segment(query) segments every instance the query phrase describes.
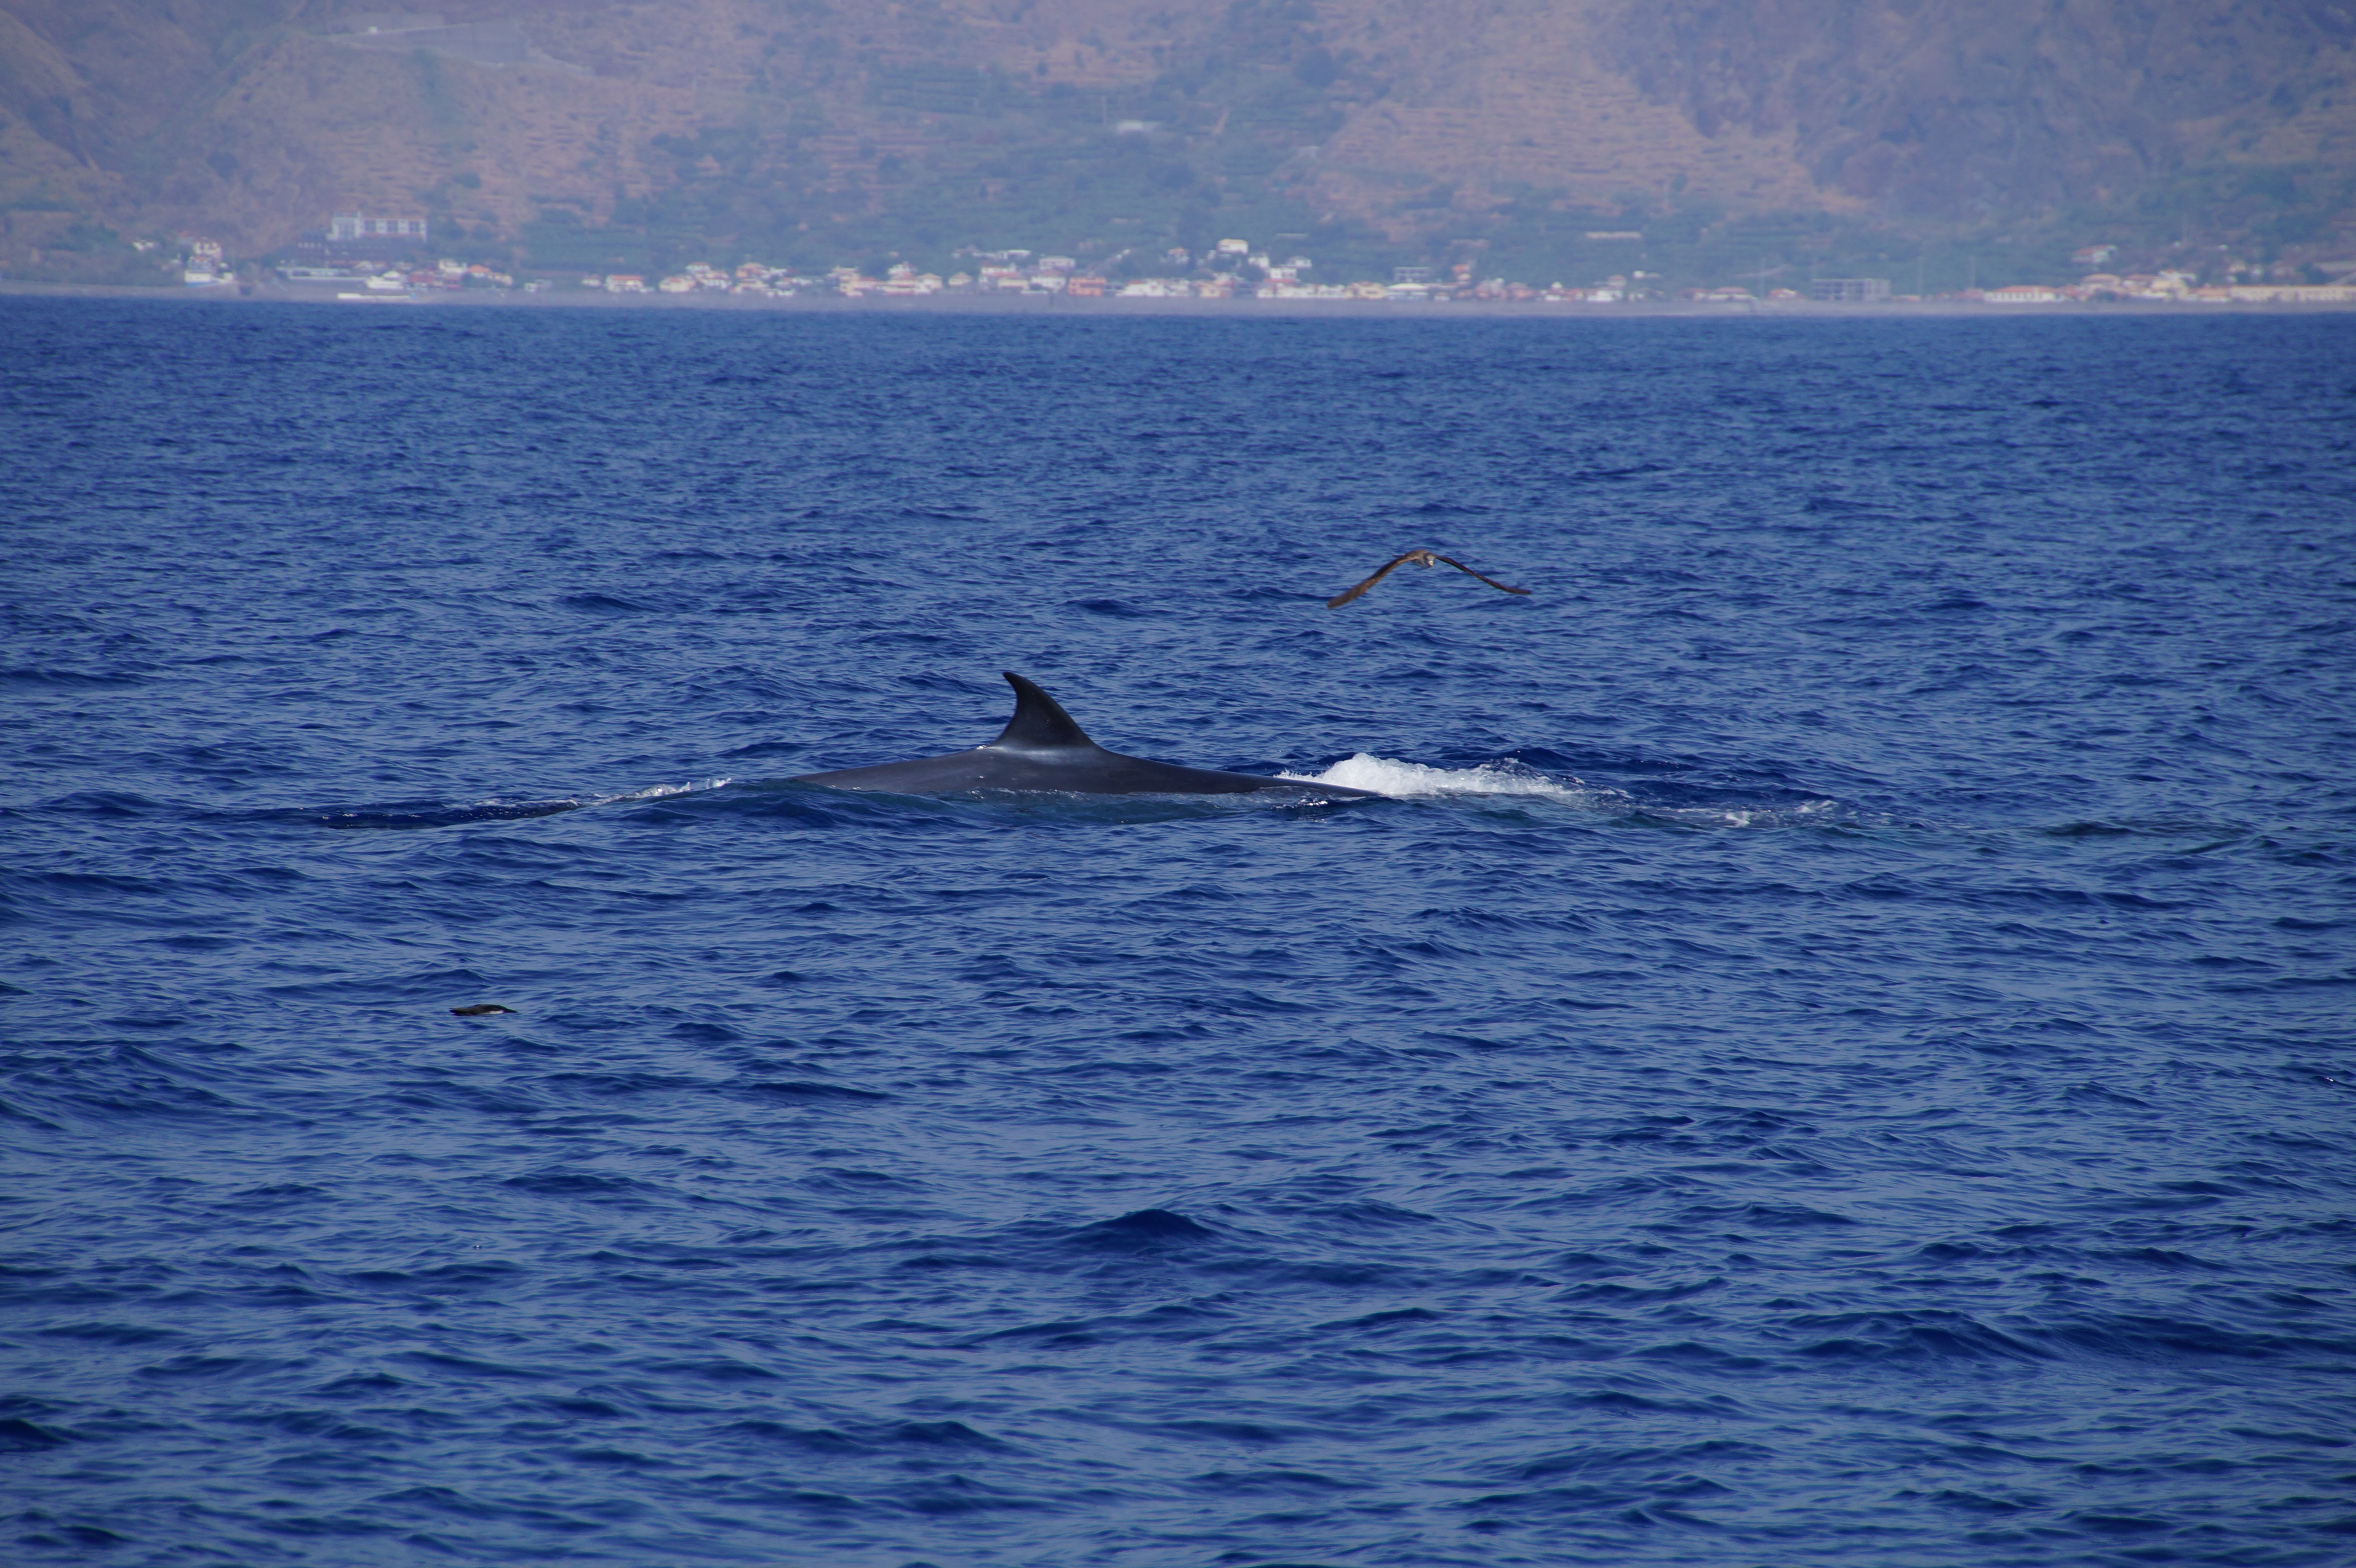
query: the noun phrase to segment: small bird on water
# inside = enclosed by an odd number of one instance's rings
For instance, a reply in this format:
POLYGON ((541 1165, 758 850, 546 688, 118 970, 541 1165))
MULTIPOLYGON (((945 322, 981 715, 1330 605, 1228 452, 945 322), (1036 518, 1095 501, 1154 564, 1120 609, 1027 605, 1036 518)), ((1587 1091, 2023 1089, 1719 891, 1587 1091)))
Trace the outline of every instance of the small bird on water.
POLYGON ((517 1010, 497 1003, 479 1003, 450 1008, 453 1015, 463 1017, 477 1017, 512 1013, 517 1010))
POLYGON ((1426 549, 1416 549, 1396 557, 1361 582, 1326 602, 1329 609, 1340 608, 1365 593, 1403 563, 1427 569, 1437 563, 1444 563, 1476 578, 1493 587, 1510 594, 1529 595, 1529 590, 1502 583, 1452 559, 1426 549))

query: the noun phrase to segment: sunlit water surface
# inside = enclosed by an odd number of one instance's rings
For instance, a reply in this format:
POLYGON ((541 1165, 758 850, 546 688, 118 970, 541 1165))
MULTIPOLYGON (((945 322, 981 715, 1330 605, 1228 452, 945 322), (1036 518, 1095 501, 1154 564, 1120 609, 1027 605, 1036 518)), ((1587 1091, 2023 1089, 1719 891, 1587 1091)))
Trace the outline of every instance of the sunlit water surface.
POLYGON ((2356 1561, 2356 318, 1551 322, 1142 320, 179 306, 0 302, 0 520, 6 557, 0 789, 5 1555, 22 1563, 1627 1564, 2344 1564, 2356 1561), (856 797, 785 780, 985 741, 1011 709, 1001 669, 1028 674, 1118 751, 1376 789, 1384 800, 856 797), (1323 599, 1418 544, 1534 592, 1406 569, 1342 612, 1323 599))

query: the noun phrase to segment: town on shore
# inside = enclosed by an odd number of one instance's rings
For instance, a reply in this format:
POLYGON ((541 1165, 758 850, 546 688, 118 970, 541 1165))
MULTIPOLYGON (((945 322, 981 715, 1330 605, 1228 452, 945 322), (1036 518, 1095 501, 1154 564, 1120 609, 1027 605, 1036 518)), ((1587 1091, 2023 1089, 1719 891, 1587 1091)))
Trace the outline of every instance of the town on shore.
MULTIPOLYGON (((1222 239, 1198 254, 1175 246, 1152 258, 1115 257, 1122 274, 1063 255, 961 248, 948 276, 895 261, 875 275, 848 264, 816 272, 744 261, 730 268, 698 262, 667 273, 590 272, 523 278, 486 262, 419 259, 432 252, 427 220, 337 214, 284 260, 236 264, 216 241, 183 236, 174 265, 186 287, 200 290, 244 287, 273 278, 282 293, 346 301, 418 302, 452 291, 508 291, 530 295, 719 296, 740 300, 1031 297, 1054 299, 1468 302, 1555 304, 1941 304, 2027 305, 2085 303, 2356 304, 2356 283, 2347 272, 2325 283, 2278 275, 2286 270, 2222 257, 2207 280, 2180 269, 2110 272, 2116 247, 2090 244, 2070 258, 2083 274, 2072 284, 2019 284, 1927 294, 1895 293, 1886 277, 1812 277, 1804 290, 1756 281, 1671 289, 1659 275, 1633 270, 1577 286, 1478 277, 1473 264, 1395 267, 1389 281, 1319 282, 1312 258, 1258 248, 1244 239, 1222 239)), ((1590 239, 1640 239, 1633 232, 1590 239)))

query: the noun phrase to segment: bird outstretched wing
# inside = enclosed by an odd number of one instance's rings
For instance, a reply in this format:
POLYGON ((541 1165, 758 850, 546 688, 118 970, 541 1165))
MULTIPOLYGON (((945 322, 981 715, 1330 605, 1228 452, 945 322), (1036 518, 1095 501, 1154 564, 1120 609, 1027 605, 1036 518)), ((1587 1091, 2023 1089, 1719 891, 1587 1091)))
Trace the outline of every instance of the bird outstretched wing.
POLYGON ((1440 555, 1427 549, 1416 549, 1403 553, 1387 562, 1366 579, 1326 602, 1328 608, 1340 608, 1365 593, 1400 565, 1411 561, 1427 566, 1436 561, 1447 564, 1507 593, 1527 596, 1531 591, 1500 582, 1451 558, 1440 555))
POLYGON ((1451 558, 1435 554, 1435 560, 1456 568, 1505 592, 1511 594, 1527 596, 1532 592, 1525 588, 1514 587, 1496 581, 1451 558))
POLYGON ((1351 588, 1327 601, 1327 608, 1340 608, 1368 592, 1398 566, 1419 556, 1430 553, 1419 549, 1410 549, 1392 559, 1371 575, 1351 588))

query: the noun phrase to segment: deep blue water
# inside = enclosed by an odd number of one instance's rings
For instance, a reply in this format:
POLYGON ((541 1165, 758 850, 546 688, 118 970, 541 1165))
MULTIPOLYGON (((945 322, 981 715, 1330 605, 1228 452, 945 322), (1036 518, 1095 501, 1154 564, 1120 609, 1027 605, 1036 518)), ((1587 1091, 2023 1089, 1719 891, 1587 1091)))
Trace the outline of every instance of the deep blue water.
POLYGON ((1274 321, 221 307, 0 301, 0 1556, 27 1564, 2350 1564, 2356 1540, 2356 317, 1795 322, 1274 321), (1038 679, 1108 746, 1198 765, 1373 783, 1399 797, 1355 803, 845 796, 787 776, 975 745, 1005 720, 1007 667, 1038 679), (1340 613, 1321 601, 1411 545, 1434 545, 1534 594, 1408 570, 1340 613))

